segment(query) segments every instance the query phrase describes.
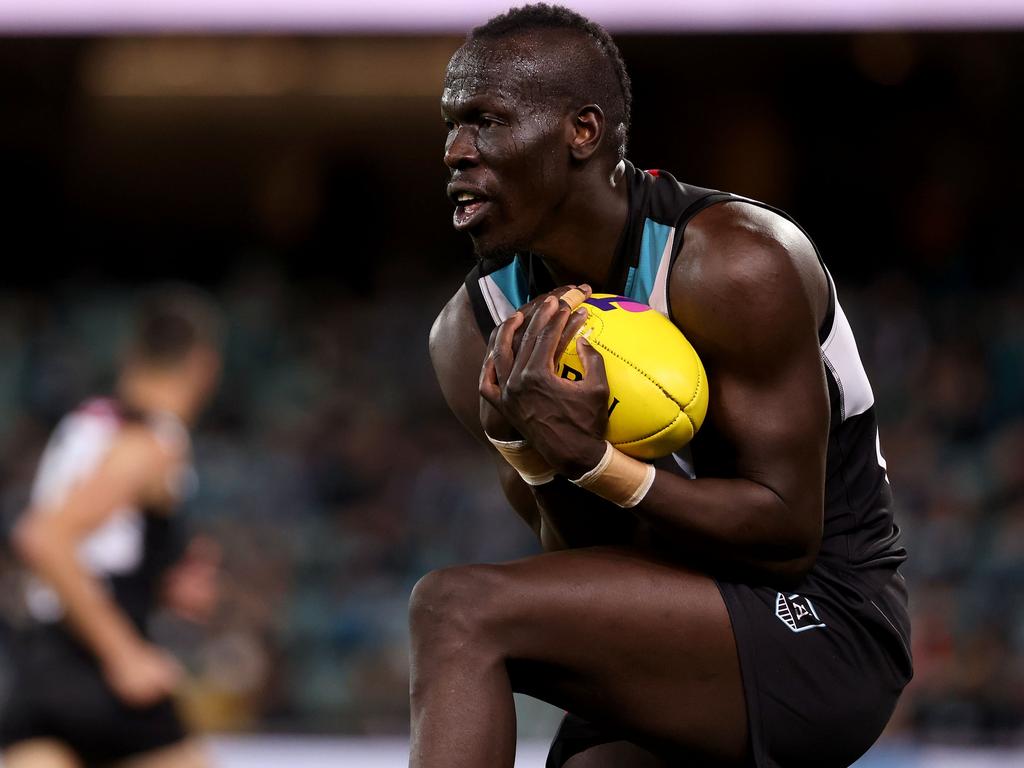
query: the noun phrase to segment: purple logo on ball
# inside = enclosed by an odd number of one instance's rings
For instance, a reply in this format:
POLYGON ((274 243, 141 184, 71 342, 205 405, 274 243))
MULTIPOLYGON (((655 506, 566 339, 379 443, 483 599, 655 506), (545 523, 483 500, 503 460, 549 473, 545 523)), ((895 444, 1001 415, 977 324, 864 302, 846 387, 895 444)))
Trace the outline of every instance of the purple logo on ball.
POLYGON ((604 311, 611 311, 617 308, 622 309, 628 312, 639 313, 648 311, 650 307, 642 303, 636 301, 628 297, 620 296, 613 296, 609 297, 589 297, 584 303, 592 305, 604 311))

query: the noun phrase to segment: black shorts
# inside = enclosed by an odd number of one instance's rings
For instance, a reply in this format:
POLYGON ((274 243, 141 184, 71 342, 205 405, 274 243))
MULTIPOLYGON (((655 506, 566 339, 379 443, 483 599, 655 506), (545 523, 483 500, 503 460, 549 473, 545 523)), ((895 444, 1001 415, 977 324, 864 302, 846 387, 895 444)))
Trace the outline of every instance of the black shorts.
POLYGON ((21 633, 11 650, 13 676, 8 697, 0 706, 0 747, 7 748, 19 742, 36 738, 58 739, 71 749, 89 766, 98 766, 180 742, 188 735, 171 700, 143 708, 133 708, 121 702, 107 685, 95 658, 61 628, 38 626, 21 633))
MULTIPOLYGON (((738 650, 746 703, 751 750, 750 764, 759 768, 846 768, 873 744, 889 720, 900 693, 912 675, 905 588, 901 576, 890 572, 878 587, 868 590, 851 586, 852 577, 818 565, 792 592, 719 580, 718 585, 730 615, 738 650)), ((622 733, 602 729, 569 713, 564 720, 548 754, 547 768, 561 768, 570 757, 597 745, 627 740, 622 733)), ((687 755, 661 755, 671 764, 687 764, 687 755)))

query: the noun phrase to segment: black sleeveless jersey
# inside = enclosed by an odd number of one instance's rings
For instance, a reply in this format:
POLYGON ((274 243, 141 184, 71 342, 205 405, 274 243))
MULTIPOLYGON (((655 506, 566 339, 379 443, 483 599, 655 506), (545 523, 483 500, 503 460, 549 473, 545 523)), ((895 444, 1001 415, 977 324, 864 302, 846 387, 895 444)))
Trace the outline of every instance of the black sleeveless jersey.
MULTIPOLYGON (((831 412, 827 457, 823 537, 818 562, 836 567, 870 587, 881 584, 906 557, 893 516, 891 493, 879 441, 872 390, 858 352, 852 329, 838 301, 835 285, 818 254, 829 285, 828 311, 819 330, 822 363, 827 380, 831 412)), ((741 201, 764 208, 793 221, 787 214, 758 201, 681 183, 664 171, 642 171, 627 163, 629 216, 617 248, 619 273, 625 276, 622 296, 647 304, 671 319, 667 280, 682 249, 688 222, 704 208, 726 201, 741 201)), ((465 282, 480 330, 487 339, 492 329, 533 297, 554 288, 549 275, 538 257, 525 253, 479 263, 468 275, 465 282)), ((701 464, 698 448, 688 447, 674 455, 677 471, 692 477, 698 476, 701 464)))

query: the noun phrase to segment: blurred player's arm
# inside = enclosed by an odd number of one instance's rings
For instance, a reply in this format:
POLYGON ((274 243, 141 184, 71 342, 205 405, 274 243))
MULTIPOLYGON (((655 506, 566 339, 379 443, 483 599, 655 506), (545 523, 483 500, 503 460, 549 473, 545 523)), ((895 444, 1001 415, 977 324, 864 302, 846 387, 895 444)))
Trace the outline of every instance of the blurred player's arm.
POLYGON ((437 378, 449 407, 463 425, 493 457, 505 496, 516 511, 535 532, 545 552, 566 548, 636 541, 637 522, 613 505, 578 488, 560 476, 540 486, 529 486, 494 448, 485 435, 480 416, 479 372, 487 352, 487 345, 479 332, 466 289, 462 286, 438 316, 430 334, 430 351, 437 378))
POLYGON ((178 676, 177 667, 169 656, 145 640, 111 598, 102 584, 78 561, 78 545, 122 507, 134 504, 166 506, 171 492, 170 480, 182 460, 142 425, 123 428, 97 470, 72 489, 58 509, 28 509, 14 530, 14 543, 18 553, 29 568, 59 595, 68 625, 99 660, 110 683, 128 703, 143 705, 170 693, 178 676))

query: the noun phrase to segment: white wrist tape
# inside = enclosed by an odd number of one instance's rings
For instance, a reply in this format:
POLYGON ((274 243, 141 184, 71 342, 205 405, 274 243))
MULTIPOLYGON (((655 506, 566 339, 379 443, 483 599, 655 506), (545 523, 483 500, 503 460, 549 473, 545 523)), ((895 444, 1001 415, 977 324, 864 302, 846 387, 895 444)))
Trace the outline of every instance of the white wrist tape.
POLYGON ((596 466, 579 478, 571 481, 576 485, 594 493, 624 508, 631 508, 640 503, 649 491, 655 479, 656 471, 654 466, 628 456, 615 448, 611 443, 606 441, 607 446, 603 456, 596 466))
POLYGON ((553 480, 556 474, 544 458, 524 440, 502 441, 486 435, 489 441, 503 457, 520 475, 525 482, 532 486, 537 486, 545 484, 553 480))

